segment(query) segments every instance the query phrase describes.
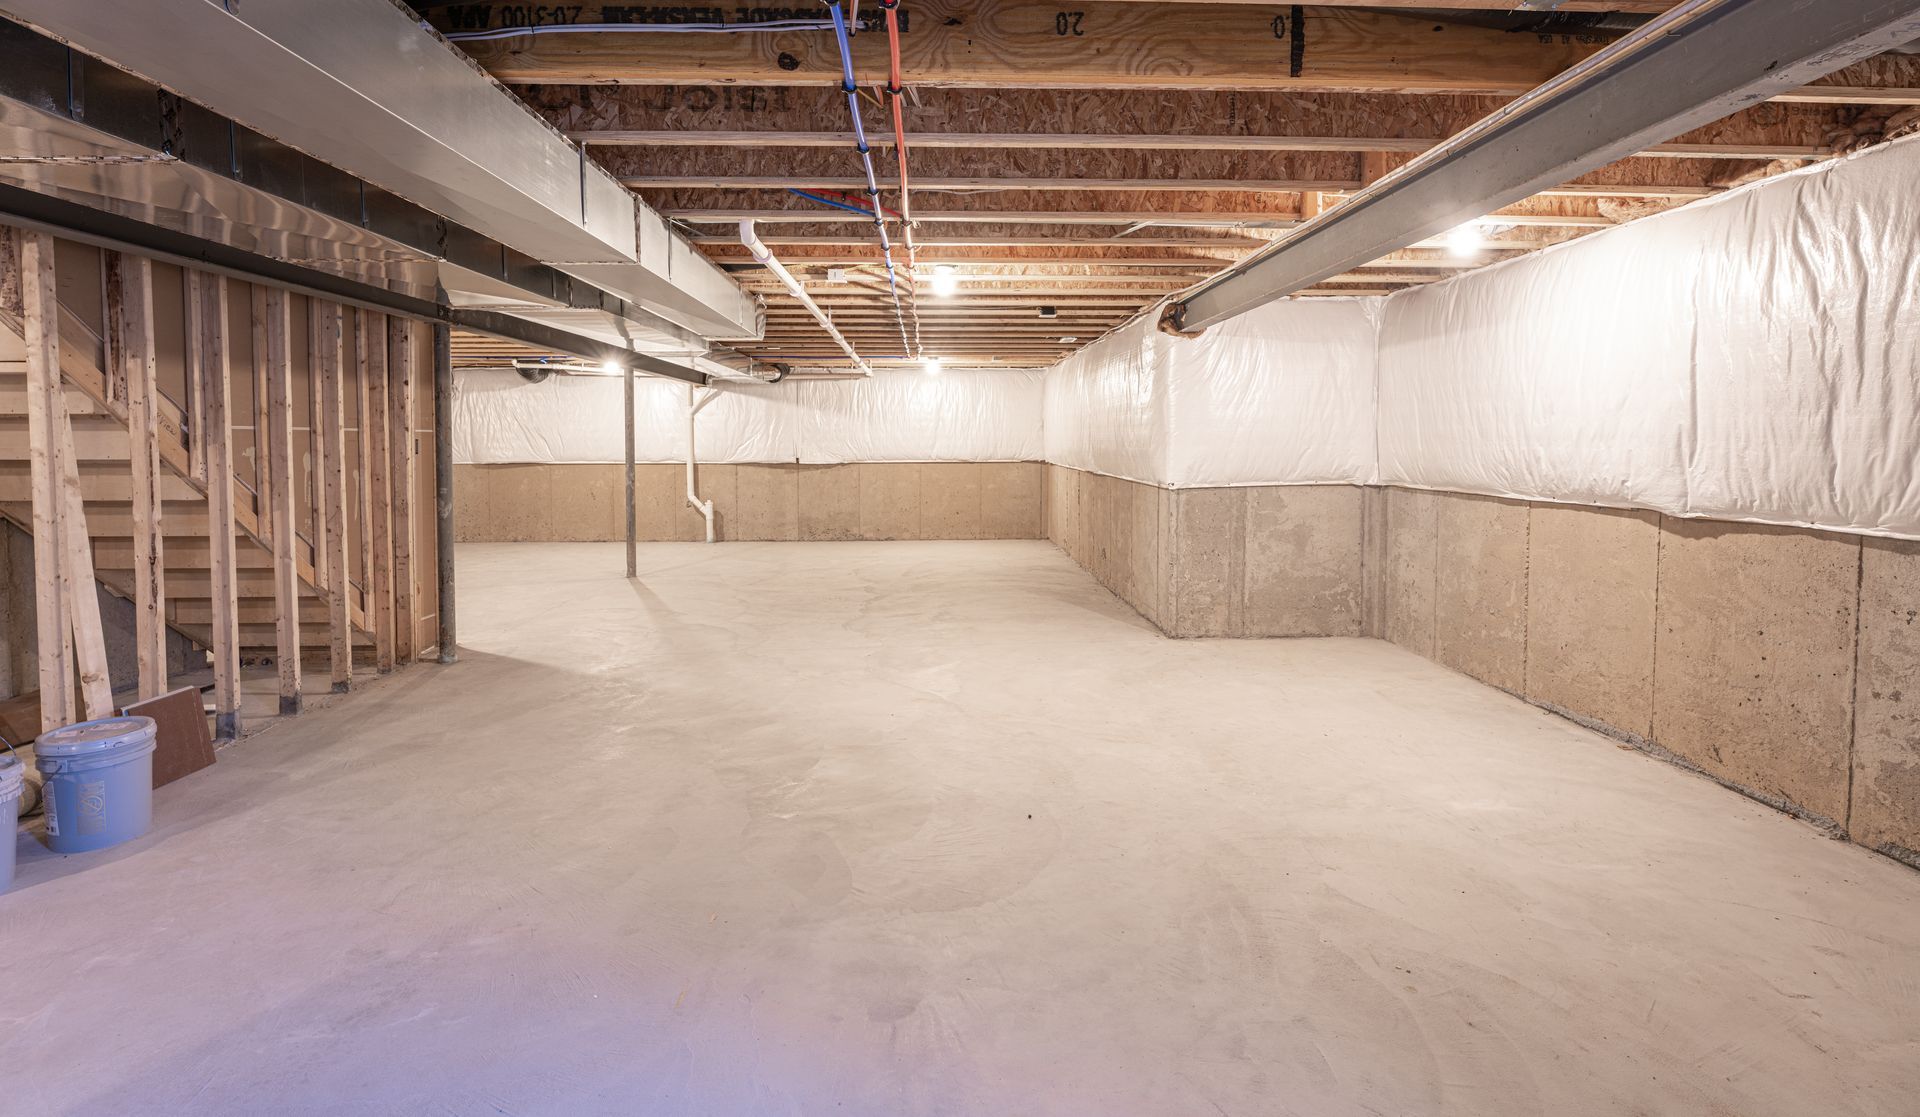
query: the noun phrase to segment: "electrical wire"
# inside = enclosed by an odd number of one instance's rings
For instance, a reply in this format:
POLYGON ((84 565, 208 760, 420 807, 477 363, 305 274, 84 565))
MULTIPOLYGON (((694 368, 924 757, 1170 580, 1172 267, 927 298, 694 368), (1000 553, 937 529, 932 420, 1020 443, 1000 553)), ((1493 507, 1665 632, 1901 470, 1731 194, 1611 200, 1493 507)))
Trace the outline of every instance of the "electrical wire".
POLYGON ((888 287, 894 304, 895 317, 903 349, 910 353, 914 350, 908 340, 892 249, 880 201, 880 193, 869 144, 866 137, 859 105, 859 87, 855 79, 846 13, 838 0, 829 4, 837 46, 840 52, 843 76, 842 88, 846 95, 855 137, 855 147, 860 157, 865 174, 872 215, 886 267, 888 287))
POLYGON ((899 22, 897 16, 899 0, 880 0, 885 19, 889 49, 889 80, 886 89, 893 127, 898 165, 899 210, 903 243, 906 253, 906 271, 909 295, 908 305, 913 327, 913 344, 910 351, 917 358, 922 350, 920 326, 917 311, 917 251, 914 241, 914 227, 911 217, 908 166, 908 147, 905 134, 899 22))
POLYGON ((804 190, 795 188, 788 188, 787 193, 824 205, 843 210, 858 213, 864 216, 870 216, 870 211, 864 206, 843 201, 804 190))
POLYGON ((450 41, 485 41, 527 35, 567 33, 736 33, 766 31, 797 31, 830 30, 834 25, 829 21, 786 19, 732 24, 716 23, 649 24, 613 23, 582 23, 511 27, 480 31, 446 33, 443 37, 450 41))

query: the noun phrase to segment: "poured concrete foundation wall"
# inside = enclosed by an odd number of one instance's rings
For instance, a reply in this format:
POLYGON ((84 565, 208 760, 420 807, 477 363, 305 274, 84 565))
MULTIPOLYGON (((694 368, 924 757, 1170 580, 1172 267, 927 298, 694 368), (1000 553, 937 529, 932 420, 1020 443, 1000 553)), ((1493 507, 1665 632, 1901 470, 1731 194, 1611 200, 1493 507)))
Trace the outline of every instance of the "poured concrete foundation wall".
POLYGON ((1656 513, 1526 502, 1394 488, 1385 490, 1385 633, 1390 640, 1491 685, 1594 726, 1890 855, 1920 863, 1920 597, 1920 543, 1870 539, 1813 530, 1677 519, 1656 513))
POLYGON ((1920 544, 1811 530, 1681 519, 1650 512, 1519 501, 1445 492, 1330 485, 1172 490, 1049 464, 1046 536, 1169 636, 1377 635, 1493 686, 1570 717, 1918 867, 1920 859, 1920 544))
MULTIPOLYGON (((1042 539, 1043 465, 1034 461, 816 464, 704 464, 699 467, 699 494, 715 504, 717 538, 724 541, 797 541, 925 539, 1042 539)), ((462 542, 614 541, 625 539, 623 464, 504 464, 456 466, 456 533, 462 542)), ((638 537, 646 541, 698 541, 704 539, 704 519, 686 503, 684 465, 642 464, 635 468, 638 537)))
POLYGON ((1170 489, 1060 466, 1048 465, 1048 536, 1103 584, 1170 636, 1356 636, 1373 634, 1374 564, 1366 559, 1379 493, 1349 484, 1170 489))

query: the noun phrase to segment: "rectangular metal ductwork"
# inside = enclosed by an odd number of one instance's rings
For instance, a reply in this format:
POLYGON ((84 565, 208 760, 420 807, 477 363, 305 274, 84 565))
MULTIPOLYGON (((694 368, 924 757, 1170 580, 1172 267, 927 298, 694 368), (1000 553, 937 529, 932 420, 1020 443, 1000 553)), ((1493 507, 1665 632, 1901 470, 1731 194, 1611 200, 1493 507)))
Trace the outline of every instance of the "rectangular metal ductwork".
POLYGON ((381 189, 400 200, 476 231, 530 258, 574 274, 705 336, 752 336, 759 329, 755 303, 724 271, 694 254, 663 220, 444 40, 390 0, 253 0, 230 6, 199 0, 0 0, 2 12, 381 189))

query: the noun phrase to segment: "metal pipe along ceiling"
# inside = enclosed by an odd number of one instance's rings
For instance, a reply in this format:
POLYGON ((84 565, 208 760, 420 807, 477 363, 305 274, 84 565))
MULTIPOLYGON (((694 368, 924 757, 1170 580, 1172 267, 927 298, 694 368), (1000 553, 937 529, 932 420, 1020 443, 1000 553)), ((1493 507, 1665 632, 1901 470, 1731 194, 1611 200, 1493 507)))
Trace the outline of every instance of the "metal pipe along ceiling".
POLYGON ((1169 307, 1164 321, 1179 333, 1197 331, 1464 223, 1625 156, 1920 36, 1920 0, 1828 0, 1816 6, 1801 0, 1690 0, 1506 106, 1200 286, 1169 307))

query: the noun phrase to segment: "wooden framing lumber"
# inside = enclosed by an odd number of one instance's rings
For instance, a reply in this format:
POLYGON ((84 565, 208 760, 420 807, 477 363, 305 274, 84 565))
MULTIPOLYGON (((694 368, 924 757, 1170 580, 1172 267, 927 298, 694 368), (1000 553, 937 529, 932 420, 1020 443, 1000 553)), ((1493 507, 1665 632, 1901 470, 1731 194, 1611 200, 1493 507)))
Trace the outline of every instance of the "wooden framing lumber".
MULTIPOLYGON (((924 0, 912 9, 908 33, 901 36, 902 67, 918 84, 967 87, 1211 89, 1523 93, 1598 50, 1603 42, 1529 36, 1365 10, 1234 5, 1164 5, 1093 2, 1065 11, 1016 0, 924 0)), ((671 49, 636 50, 633 34, 589 32, 464 41, 460 45, 503 82, 514 83, 696 84, 722 78, 732 83, 762 85, 838 85, 841 62, 830 34, 675 35, 671 49)), ((465 3, 429 7, 426 13, 442 31, 491 30, 524 24, 524 6, 465 3)), ((856 74, 886 73, 887 40, 883 35, 855 35, 852 40, 856 74)), ((586 4, 561 20, 586 23, 605 19, 603 6, 586 4)))
POLYGON ((360 324, 364 337, 362 441, 367 453, 368 467, 361 482, 369 494, 370 519, 366 533, 372 549, 368 571, 373 606, 368 611, 374 633, 376 669, 383 674, 393 671, 395 663, 395 608, 393 491, 390 440, 391 412, 388 366, 389 324, 385 315, 362 310, 360 324))
POLYGON ((328 614, 330 682, 333 693, 348 691, 352 676, 352 623, 349 605, 350 569, 346 498, 347 491, 343 368, 342 306, 313 299, 314 317, 312 328, 315 361, 312 370, 319 397, 314 438, 316 467, 321 473, 319 509, 322 525, 316 536, 316 570, 327 568, 324 595, 328 614))
POLYGON ((268 357, 271 343, 267 331, 267 322, 271 316, 266 303, 268 288, 262 285, 250 285, 249 292, 252 361, 249 367, 253 413, 251 420, 253 430, 254 458, 252 474, 256 516, 259 520, 261 541, 271 543, 278 529, 271 511, 275 506, 274 479, 268 460, 269 431, 274 421, 271 413, 269 380, 273 374, 268 357))
POLYGON ((416 658, 418 635, 418 596, 414 558, 415 526, 415 469, 414 434, 415 371, 413 323, 409 320, 389 318, 389 399, 392 412, 388 433, 391 467, 393 622, 394 659, 400 664, 409 664, 416 658))
POLYGON ((62 548, 61 587, 67 597, 80 694, 80 712, 89 720, 113 716, 112 688, 99 603, 99 590, 95 580, 84 498, 65 400, 64 384, 57 384, 53 395, 53 431, 59 445, 62 548))
POLYGON ((55 402, 63 390, 60 369, 54 248, 51 236, 33 230, 16 233, 27 364, 27 386, 39 688, 42 732, 76 722, 71 614, 64 584, 65 549, 63 469, 56 423, 65 413, 55 402))
POLYGON ((135 580, 136 648, 139 697, 145 699, 159 696, 169 689, 165 610, 164 531, 161 496, 163 480, 159 439, 157 356, 154 334, 152 261, 145 257, 108 253, 109 287, 118 286, 119 294, 107 325, 113 339, 112 352, 122 368, 129 434, 135 580))
POLYGON ((200 440, 204 446, 207 492, 212 648, 216 739, 237 739, 242 727, 234 483, 230 412, 231 396, 230 356, 227 341, 228 282, 220 275, 192 271, 188 275, 188 329, 196 339, 196 364, 193 370, 202 419, 200 440))
POLYGON ((264 318, 255 322, 255 337, 264 337, 264 352, 255 356, 265 381, 266 428, 256 433, 257 444, 265 453, 266 468, 263 472, 263 485, 272 495, 269 507, 272 525, 276 645, 280 715, 298 715, 302 710, 300 612, 300 583, 295 564, 299 542, 295 527, 295 497, 293 482, 292 364, 290 350, 290 315, 287 292, 279 288, 266 288, 258 306, 264 318))
MULTIPOLYGON (((1335 136, 1084 133, 966 133, 915 133, 910 141, 913 148, 1003 150, 1016 149, 1175 150, 1256 153, 1287 152, 1373 152, 1419 154, 1440 143, 1439 139, 1357 135, 1335 136)), ((690 130, 585 129, 568 131, 569 138, 588 146, 660 148, 664 147, 849 148, 855 143, 852 133, 788 131, 770 129, 690 130)), ((1817 144, 1719 143, 1672 143, 1656 145, 1639 154, 1646 157, 1727 160, 1818 159, 1832 153, 1817 144)), ((867 138, 874 148, 892 146, 892 137, 874 133, 867 138)))

